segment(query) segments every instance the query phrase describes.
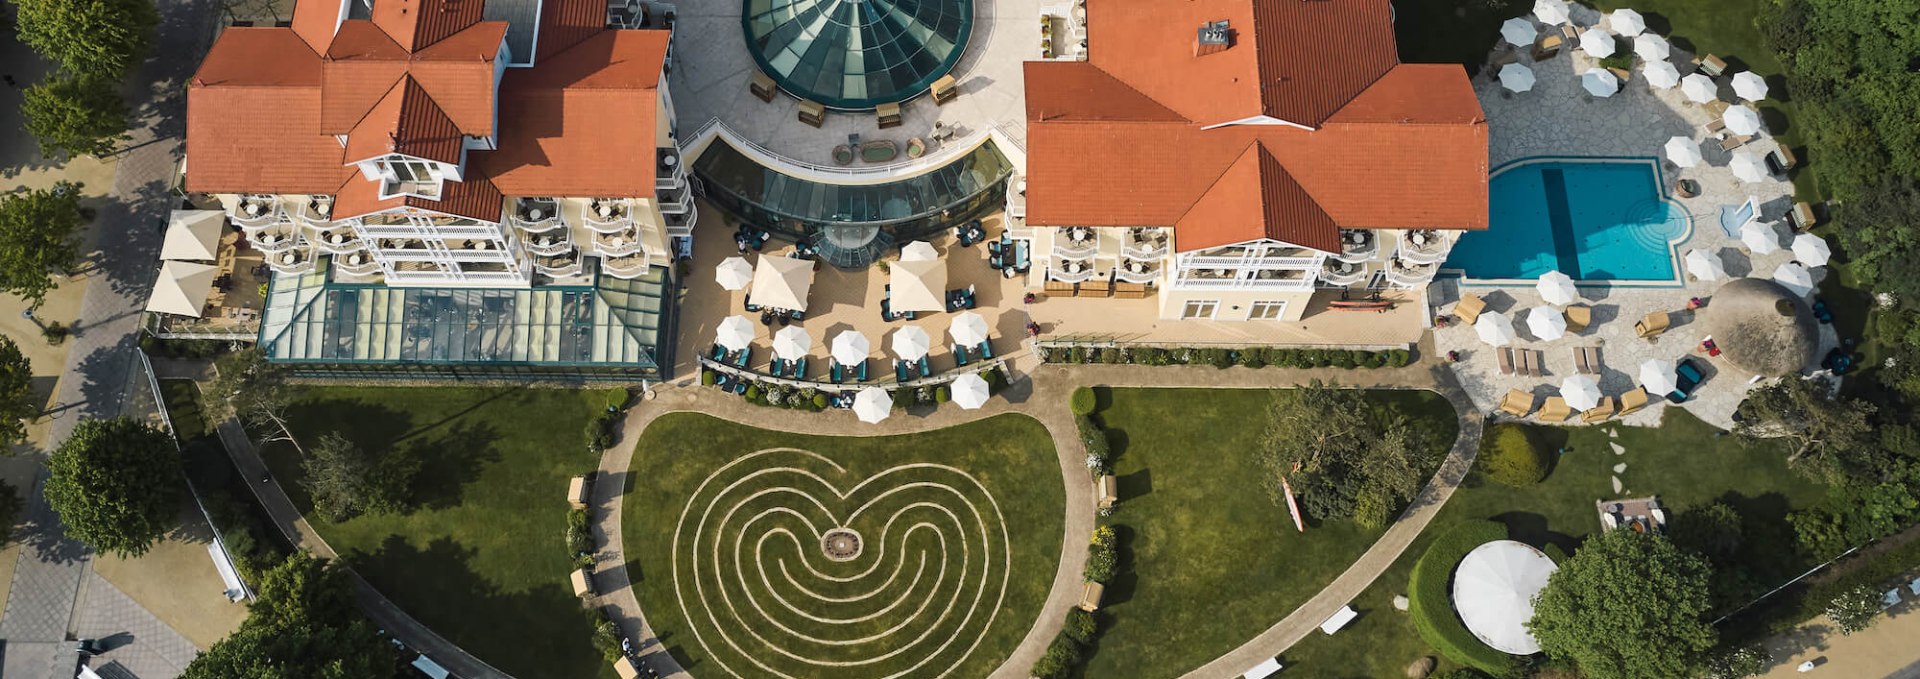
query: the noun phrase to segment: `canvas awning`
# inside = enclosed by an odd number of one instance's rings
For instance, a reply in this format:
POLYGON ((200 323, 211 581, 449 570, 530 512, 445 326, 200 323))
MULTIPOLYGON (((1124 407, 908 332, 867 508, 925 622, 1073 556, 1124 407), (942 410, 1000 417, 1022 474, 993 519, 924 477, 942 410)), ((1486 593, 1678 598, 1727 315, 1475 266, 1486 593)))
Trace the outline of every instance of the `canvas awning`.
POLYGON ((165 261, 162 266, 148 304, 147 311, 199 318, 209 296, 217 270, 214 265, 179 261, 165 261))
POLYGON ((571 583, 576 597, 585 597, 591 595, 593 592, 590 581, 588 570, 584 568, 574 570, 571 576, 571 583))
POLYGON ((813 278, 813 261, 790 257, 761 255, 755 269, 749 297, 749 302, 762 307, 804 311, 813 278))
POLYGON ((945 262, 936 260, 902 260, 894 262, 890 267, 890 307, 893 312, 940 312, 945 310, 943 296, 947 280, 945 262))
POLYGON ((161 253, 161 260, 214 261, 218 258, 219 243, 225 221, 223 212, 216 210, 175 210, 170 215, 161 253))

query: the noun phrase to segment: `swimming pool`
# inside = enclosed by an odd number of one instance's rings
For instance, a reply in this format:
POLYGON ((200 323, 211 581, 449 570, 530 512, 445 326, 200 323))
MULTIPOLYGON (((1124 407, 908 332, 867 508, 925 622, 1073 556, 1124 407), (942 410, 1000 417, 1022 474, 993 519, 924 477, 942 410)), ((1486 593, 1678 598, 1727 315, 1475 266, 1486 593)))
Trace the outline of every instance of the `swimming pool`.
POLYGON ((1578 280, 1676 282, 1675 244, 1690 234, 1691 219, 1679 205, 1664 197, 1657 160, 1635 158, 1525 160, 1496 170, 1490 180, 1490 221, 1488 230, 1466 233, 1452 251, 1443 268, 1461 270, 1469 280, 1530 279, 1556 269, 1578 280))

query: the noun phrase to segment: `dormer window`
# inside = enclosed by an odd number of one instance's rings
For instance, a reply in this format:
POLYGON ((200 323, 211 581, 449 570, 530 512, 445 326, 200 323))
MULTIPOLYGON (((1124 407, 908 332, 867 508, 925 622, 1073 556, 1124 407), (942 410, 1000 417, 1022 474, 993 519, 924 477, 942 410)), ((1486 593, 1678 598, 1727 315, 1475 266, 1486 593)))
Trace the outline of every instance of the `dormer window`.
POLYGON ((383 183, 382 198, 406 195, 430 199, 439 199, 444 176, 439 164, 414 158, 395 155, 377 161, 383 183))

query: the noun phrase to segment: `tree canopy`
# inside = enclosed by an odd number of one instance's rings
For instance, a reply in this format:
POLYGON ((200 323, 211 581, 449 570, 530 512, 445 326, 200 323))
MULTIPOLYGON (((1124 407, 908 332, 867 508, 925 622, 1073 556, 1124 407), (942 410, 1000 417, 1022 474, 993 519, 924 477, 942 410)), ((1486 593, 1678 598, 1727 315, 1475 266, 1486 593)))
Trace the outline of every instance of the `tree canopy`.
POLYGON ((183 492, 181 460, 171 436, 148 424, 129 418, 82 421, 46 461, 50 472, 44 491, 49 505, 60 514, 69 534, 96 550, 126 556, 139 556, 177 524, 183 492))
POLYGON ((412 448, 392 451, 376 458, 337 432, 328 432, 309 448, 302 462, 303 478, 300 483, 309 493, 316 510, 331 521, 340 522, 366 512, 401 511, 409 504, 412 483, 422 465, 416 450, 412 448))
POLYGON ((257 587, 258 598, 238 630, 195 658, 182 674, 182 679, 350 679, 395 676, 400 660, 398 652, 354 606, 351 583, 344 570, 299 551, 265 573, 257 587))
POLYGON ((1748 439, 1780 435, 1797 442, 1799 447, 1788 459, 1789 465, 1809 477, 1831 483, 1878 480, 1889 471, 1890 461, 1878 442, 1871 419, 1876 409, 1872 404, 1834 395, 1831 382, 1821 379, 1786 378, 1753 390, 1738 408, 1739 422, 1734 432, 1748 439))
POLYGON ((158 15, 153 3, 144 0, 12 0, 18 8, 17 32, 21 41, 71 73, 119 80, 144 58, 149 50, 158 15))
POLYGON ((267 361, 264 349, 254 346, 217 358, 214 363, 215 375, 208 387, 203 407, 208 418, 216 421, 238 416, 253 430, 265 432, 264 440, 284 440, 299 447, 286 423, 285 412, 293 396, 285 384, 285 372, 282 367, 267 361))
POLYGON ((1573 662, 1588 679, 1618 679, 1692 676, 1708 650, 1716 645, 1716 631, 1701 618, 1709 609, 1710 568, 1703 558, 1682 551, 1661 536, 1618 529, 1590 539, 1554 573, 1534 604, 1534 617, 1527 625, 1548 656, 1573 662))
POLYGON ((0 335, 0 445, 9 452, 12 446, 26 441, 26 423, 38 417, 42 410, 40 401, 34 393, 32 382, 32 368, 30 362, 11 338, 0 335))
POLYGON ((1270 407, 1268 426, 1262 442, 1261 460, 1273 478, 1264 485, 1276 502, 1284 502, 1279 489, 1280 478, 1286 478, 1307 513, 1323 518, 1350 517, 1369 529, 1383 526, 1400 507, 1418 492, 1440 451, 1429 446, 1430 435, 1396 408, 1373 406, 1362 392, 1316 382, 1278 395, 1270 407))
POLYGON ((70 269, 78 258, 76 234, 84 219, 79 202, 80 185, 61 181, 50 190, 36 189, 0 196, 0 291, 17 295, 31 301, 36 307, 55 286, 49 272, 70 269))
POLYGON ((25 130, 38 141, 43 155, 50 157, 86 155, 103 156, 113 153, 120 143, 129 139, 126 131, 131 125, 127 105, 120 92, 118 81, 102 76, 60 73, 26 90, 21 108, 25 130))

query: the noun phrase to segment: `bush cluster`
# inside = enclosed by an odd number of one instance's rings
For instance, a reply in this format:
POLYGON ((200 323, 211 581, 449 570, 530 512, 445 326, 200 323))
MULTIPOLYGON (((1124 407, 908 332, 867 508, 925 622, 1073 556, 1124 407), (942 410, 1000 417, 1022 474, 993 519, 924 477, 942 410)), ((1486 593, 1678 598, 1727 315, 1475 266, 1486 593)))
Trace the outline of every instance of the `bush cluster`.
POLYGON ((1514 663, 1514 657, 1489 647, 1470 632, 1454 613, 1450 591, 1452 572, 1459 562, 1473 549, 1486 542, 1507 538, 1505 525, 1488 521, 1477 521, 1456 525, 1435 538, 1416 563, 1411 573, 1408 586, 1409 616, 1423 640, 1450 660, 1500 676, 1508 675, 1514 663))
POLYGON ((619 630, 616 624, 603 609, 593 608, 594 628, 592 642, 594 646, 602 655, 605 662, 610 663, 617 661, 622 657, 622 653, 619 630))
POLYGON ((225 352, 232 343, 218 340, 190 339, 163 340, 148 334, 142 333, 139 340, 139 347, 150 356, 181 359, 211 359, 225 352))
POLYGON ((1118 566, 1117 537, 1112 526, 1099 526, 1094 532, 1089 542, 1087 563, 1083 571, 1083 578, 1087 581, 1104 585, 1110 583, 1116 574, 1118 566))
POLYGON ((593 550, 592 538, 589 526, 589 514, 587 510, 575 508, 569 511, 567 515, 567 525, 565 533, 565 538, 569 555, 576 558, 583 554, 590 554, 593 550))
POLYGON ((1097 397, 1092 387, 1082 386, 1075 389, 1071 394, 1069 403, 1070 409, 1073 415, 1082 417, 1091 415, 1097 407, 1097 397))
POLYGON ((1528 425, 1510 422, 1501 422, 1489 426, 1481 442, 1479 457, 1482 470, 1494 481, 1508 486, 1521 487, 1533 485, 1545 479, 1553 462, 1551 452, 1545 449, 1528 425))
POLYGON ((1092 652, 1092 647, 1098 636, 1098 621, 1094 614, 1075 608, 1067 614, 1061 631, 1033 667, 1030 673, 1035 679, 1064 679, 1072 674, 1075 667, 1085 660, 1092 652))
POLYGON ((1090 416, 1081 415, 1075 418, 1078 434, 1086 449, 1088 467, 1095 476, 1105 475, 1112 472, 1112 458, 1110 442, 1104 429, 1090 416))
POLYGON ((1325 367, 1360 368, 1405 367, 1413 361, 1412 353, 1404 348, 1385 351, 1267 347, 1222 348, 1218 347, 1055 347, 1038 347, 1038 353, 1043 362, 1066 364, 1124 364, 1158 366, 1173 365, 1209 365, 1219 368, 1235 366, 1261 368, 1270 366, 1286 368, 1321 368, 1325 367))
POLYGON ((620 413, 616 411, 604 411, 595 415, 586 425, 584 435, 586 446, 590 454, 597 456, 601 454, 612 445, 621 419, 620 413))

